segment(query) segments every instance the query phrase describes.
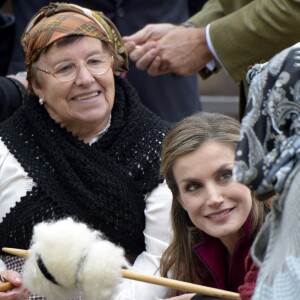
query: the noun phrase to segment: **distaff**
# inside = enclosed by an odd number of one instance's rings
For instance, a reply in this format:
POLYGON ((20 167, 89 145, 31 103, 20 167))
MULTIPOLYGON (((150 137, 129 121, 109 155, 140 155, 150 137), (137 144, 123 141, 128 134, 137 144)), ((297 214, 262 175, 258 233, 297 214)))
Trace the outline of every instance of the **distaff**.
MULTIPOLYGON (((121 274, 123 278, 124 278, 160 285, 168 287, 173 289, 177 289, 185 292, 196 293, 206 295, 212 297, 218 297, 220 298, 237 300, 241 299, 238 293, 231 292, 214 288, 207 287, 186 282, 160 277, 153 276, 140 273, 124 269, 121 269, 121 274)), ((11 248, 2 248, 2 251, 11 254, 23 257, 27 257, 30 255, 30 251, 21 249, 11 248)), ((0 292, 6 291, 14 287, 9 281, 4 283, 0 284, 0 292)))
MULTIPOLYGON (((120 275, 125 278, 163 286, 188 292, 198 293, 210 296, 235 300, 240 299, 239 294, 222 290, 207 287, 176 280, 143 274, 124 269, 126 262, 123 249, 106 240, 103 240, 101 232, 90 229, 83 223, 75 222, 71 217, 54 222, 44 222, 40 223, 34 227, 34 233, 30 249, 26 250, 11 248, 2 248, 3 252, 27 258, 24 267, 23 278, 26 286, 34 293, 51 298, 56 299, 60 298, 65 299, 73 293, 79 286, 86 299, 107 299, 107 295, 113 295, 115 287, 119 284, 120 275), (65 255, 61 255, 63 249, 65 255)), ((14 287, 11 283, 5 283, 0 287, 0 291, 5 291, 14 287)))

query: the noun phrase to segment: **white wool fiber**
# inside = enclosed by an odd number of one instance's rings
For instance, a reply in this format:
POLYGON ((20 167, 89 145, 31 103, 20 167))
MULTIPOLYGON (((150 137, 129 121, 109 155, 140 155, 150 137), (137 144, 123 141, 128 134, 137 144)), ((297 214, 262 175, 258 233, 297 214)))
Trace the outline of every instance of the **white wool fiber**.
POLYGON ((124 252, 122 248, 118 247, 111 242, 102 240, 95 243, 89 250, 82 266, 80 269, 78 276, 84 296, 84 299, 89 300, 111 300, 116 292, 119 284, 121 281, 121 267, 126 265, 126 261, 124 256, 124 252))
POLYGON ((100 239, 99 232, 90 230, 85 224, 76 222, 70 218, 52 222, 43 222, 35 226, 30 251, 30 256, 26 261, 24 266, 23 277, 25 285, 30 289, 32 293, 55 300, 66 299, 73 294, 76 289, 77 274, 81 259, 88 248, 95 242, 100 239), (59 285, 53 283, 44 277, 37 264, 37 257, 40 256, 49 273, 55 278, 59 285))

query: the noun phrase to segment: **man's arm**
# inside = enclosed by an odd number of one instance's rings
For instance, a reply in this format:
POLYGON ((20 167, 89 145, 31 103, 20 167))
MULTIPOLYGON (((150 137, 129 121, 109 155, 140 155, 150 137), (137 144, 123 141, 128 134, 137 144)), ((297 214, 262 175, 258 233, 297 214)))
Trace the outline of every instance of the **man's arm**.
MULTIPOLYGON (((200 28, 184 28, 180 26, 176 26, 171 24, 151 24, 129 37, 123 37, 131 59, 136 62, 137 68, 144 70, 146 69, 150 75, 158 75, 171 72, 184 75, 192 74, 197 72, 205 67, 207 63, 211 60, 212 54, 207 46, 205 35, 205 27, 200 28), (136 49, 135 45, 141 45, 136 49)), ((225 15, 218 0, 209 0, 201 11, 201 24, 205 24, 204 20, 210 21, 225 15)), ((193 23, 196 27, 200 24, 197 20, 198 24, 193 23)), ((187 21, 193 21, 193 18, 189 20, 187 21)))
POLYGON ((300 2, 296 0, 262 0, 254 0, 247 5, 228 15, 220 19, 211 22, 210 29, 210 37, 214 48, 225 69, 234 80, 238 82, 242 80, 251 65, 269 60, 275 54, 285 48, 294 44, 300 40, 300 17, 300 2))
POLYGON ((220 4, 220 0, 210 0, 206 2, 206 3, 200 11, 187 20, 187 22, 194 24, 197 27, 204 27, 213 21, 221 18, 225 16, 225 13, 223 8, 220 4))

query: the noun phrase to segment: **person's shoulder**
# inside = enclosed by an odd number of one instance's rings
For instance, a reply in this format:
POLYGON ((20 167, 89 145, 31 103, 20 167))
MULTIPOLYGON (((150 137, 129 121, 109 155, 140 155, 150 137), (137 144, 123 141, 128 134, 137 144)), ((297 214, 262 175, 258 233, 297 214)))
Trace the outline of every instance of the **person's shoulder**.
POLYGON ((5 120, 11 116, 17 108, 21 106, 25 97, 26 90, 22 83, 17 80, 18 79, 7 77, 0 77, 0 99, 1 97, 0 106, 0 122, 4 121, 5 120))

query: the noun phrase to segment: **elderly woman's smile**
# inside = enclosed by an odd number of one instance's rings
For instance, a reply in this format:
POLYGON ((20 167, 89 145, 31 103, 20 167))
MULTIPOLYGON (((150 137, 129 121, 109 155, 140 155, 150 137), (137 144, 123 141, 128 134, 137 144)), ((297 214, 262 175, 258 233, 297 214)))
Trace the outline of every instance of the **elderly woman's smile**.
POLYGON ((78 96, 73 97, 72 100, 77 101, 93 101, 99 94, 100 96, 100 91, 98 92, 91 92, 90 94, 86 94, 78 96))
POLYGON ((33 88, 36 94, 45 101, 45 108, 54 120, 83 139, 87 139, 103 129, 107 124, 114 102, 115 90, 113 72, 111 67, 112 63, 112 55, 102 42, 96 38, 88 37, 79 37, 79 38, 62 45, 55 43, 46 51, 42 54, 36 64, 37 79, 33 84, 33 88), (42 70, 49 70, 47 73, 42 70))

